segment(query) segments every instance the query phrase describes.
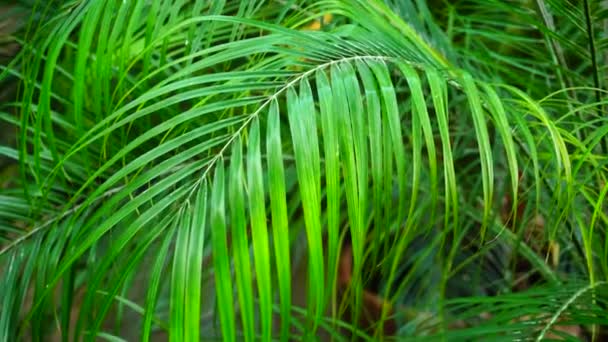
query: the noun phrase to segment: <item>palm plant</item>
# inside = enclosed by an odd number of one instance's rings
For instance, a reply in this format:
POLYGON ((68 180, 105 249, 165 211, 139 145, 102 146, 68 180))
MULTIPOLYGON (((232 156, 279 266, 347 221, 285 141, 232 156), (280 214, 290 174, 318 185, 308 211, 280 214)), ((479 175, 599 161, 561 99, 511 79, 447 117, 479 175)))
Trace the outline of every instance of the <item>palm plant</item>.
POLYGON ((381 1, 377 0, 269 1, 81 1, 23 2, 13 5, 31 18, 10 38, 21 45, 20 53, 2 65, 1 83, 19 89, 15 100, 2 103, 0 119, 17 130, 16 142, 0 146, 0 154, 17 166, 2 174, 0 203, 0 339, 149 340, 223 340, 362 339, 434 340, 599 339, 607 322, 608 245, 606 213, 608 133, 606 82, 608 59, 608 6, 605 1, 381 1), (368 317, 370 292, 378 300, 375 317, 368 317), (396 330, 389 337, 384 326, 396 321, 396 330), (344 257, 349 265, 346 281, 342 278, 344 257))

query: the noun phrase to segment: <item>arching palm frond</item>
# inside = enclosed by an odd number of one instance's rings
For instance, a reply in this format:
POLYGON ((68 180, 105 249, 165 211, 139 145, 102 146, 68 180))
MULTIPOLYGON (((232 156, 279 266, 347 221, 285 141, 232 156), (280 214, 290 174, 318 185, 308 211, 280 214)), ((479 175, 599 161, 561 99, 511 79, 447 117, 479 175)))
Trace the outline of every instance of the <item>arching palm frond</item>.
MULTIPOLYGON (((4 104, 0 118, 20 131, 16 147, 2 146, 0 153, 19 164, 12 186, 0 193, 0 306, 0 337, 42 339, 52 334, 77 339, 262 340, 322 337, 378 339, 397 321, 399 338, 455 339, 545 337, 560 325, 595 326, 605 324, 605 280, 607 276, 605 234, 606 159, 598 147, 608 134, 605 118, 599 115, 584 123, 571 118, 587 108, 576 98, 556 96, 568 86, 585 85, 564 71, 567 82, 541 86, 551 76, 553 54, 520 63, 514 56, 504 68, 490 69, 487 56, 467 55, 484 44, 463 47, 436 24, 428 7, 418 2, 394 11, 398 2, 326 0, 311 4, 288 1, 199 2, 95 1, 39 3, 21 40, 22 52, 3 68, 1 80, 17 80, 21 88, 17 102, 4 104), (529 264, 524 281, 534 278, 545 287, 514 292, 523 275, 511 271, 517 261, 529 264), (411 25, 398 14, 420 11, 411 25), (539 71, 540 79, 525 76, 531 67, 539 71)), ((462 34, 492 34, 465 26, 478 19, 462 16, 462 34)), ((590 106, 601 112, 606 96, 598 89, 600 98, 590 106)), ((507 32, 510 49, 519 48, 514 35, 507 32)), ((537 50, 525 50, 526 59, 537 55, 537 50)))

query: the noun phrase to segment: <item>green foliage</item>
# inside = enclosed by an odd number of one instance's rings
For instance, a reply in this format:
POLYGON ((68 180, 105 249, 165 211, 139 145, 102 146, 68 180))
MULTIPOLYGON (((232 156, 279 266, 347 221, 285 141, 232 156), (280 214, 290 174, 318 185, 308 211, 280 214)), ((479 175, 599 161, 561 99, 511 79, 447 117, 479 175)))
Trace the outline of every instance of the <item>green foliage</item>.
POLYGON ((396 321, 398 340, 499 340, 601 337, 608 322, 608 213, 604 203, 608 188, 608 93, 608 8, 605 1, 539 0, 429 1, 330 0, 318 1, 125 1, 56 1, 17 2, 11 9, 30 18, 0 42, 20 43, 20 52, 1 65, 0 84, 19 90, 13 100, 1 102, 0 121, 17 132, 16 142, 0 145, 0 155, 11 163, 0 175, 0 340, 82 340, 281 340, 322 338, 374 340, 387 337, 383 328, 396 321), (343 250, 352 246, 352 270, 344 286, 343 250), (383 299, 376 318, 369 320, 369 293, 383 299), (560 330, 564 325, 578 327, 578 332, 560 330))

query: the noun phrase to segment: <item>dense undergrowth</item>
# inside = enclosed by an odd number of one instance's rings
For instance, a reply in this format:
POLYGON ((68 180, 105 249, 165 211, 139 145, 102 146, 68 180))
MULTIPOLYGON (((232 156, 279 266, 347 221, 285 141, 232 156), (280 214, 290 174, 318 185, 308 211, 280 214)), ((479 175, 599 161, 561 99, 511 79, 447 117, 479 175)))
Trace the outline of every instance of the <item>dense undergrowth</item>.
POLYGON ((246 340, 372 340, 427 341, 601 340, 608 335, 608 255, 606 195, 608 191, 608 118, 607 114, 608 6, 605 1, 543 0, 393 1, 389 0, 259 1, 110 0, 24 1, 6 5, 0 32, 1 66, 0 235, 0 340, 246 340))

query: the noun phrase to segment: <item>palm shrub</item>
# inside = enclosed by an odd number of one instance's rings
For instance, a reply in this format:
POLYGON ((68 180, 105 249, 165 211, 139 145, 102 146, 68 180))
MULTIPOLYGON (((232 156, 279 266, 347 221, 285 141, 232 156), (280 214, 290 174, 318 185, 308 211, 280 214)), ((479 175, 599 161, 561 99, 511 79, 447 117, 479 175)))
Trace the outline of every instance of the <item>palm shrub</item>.
POLYGON ((16 142, 0 147, 1 154, 16 166, 3 173, 0 206, 0 333, 1 340, 93 339, 250 340, 331 338, 372 340, 382 338, 386 322, 396 321, 398 340, 499 340, 560 338, 601 338, 607 316, 608 247, 606 237, 607 152, 606 85, 608 7, 601 1, 364 1, 82 1, 25 1, 12 5, 30 18, 8 40, 18 42, 22 50, 2 65, 1 83, 19 90, 14 100, 2 102, 0 119, 17 131, 16 142), (356 322, 367 313, 364 294, 373 292, 382 300, 379 314, 367 328, 356 322), (338 286, 345 245, 352 254, 352 270, 345 289, 338 286))

